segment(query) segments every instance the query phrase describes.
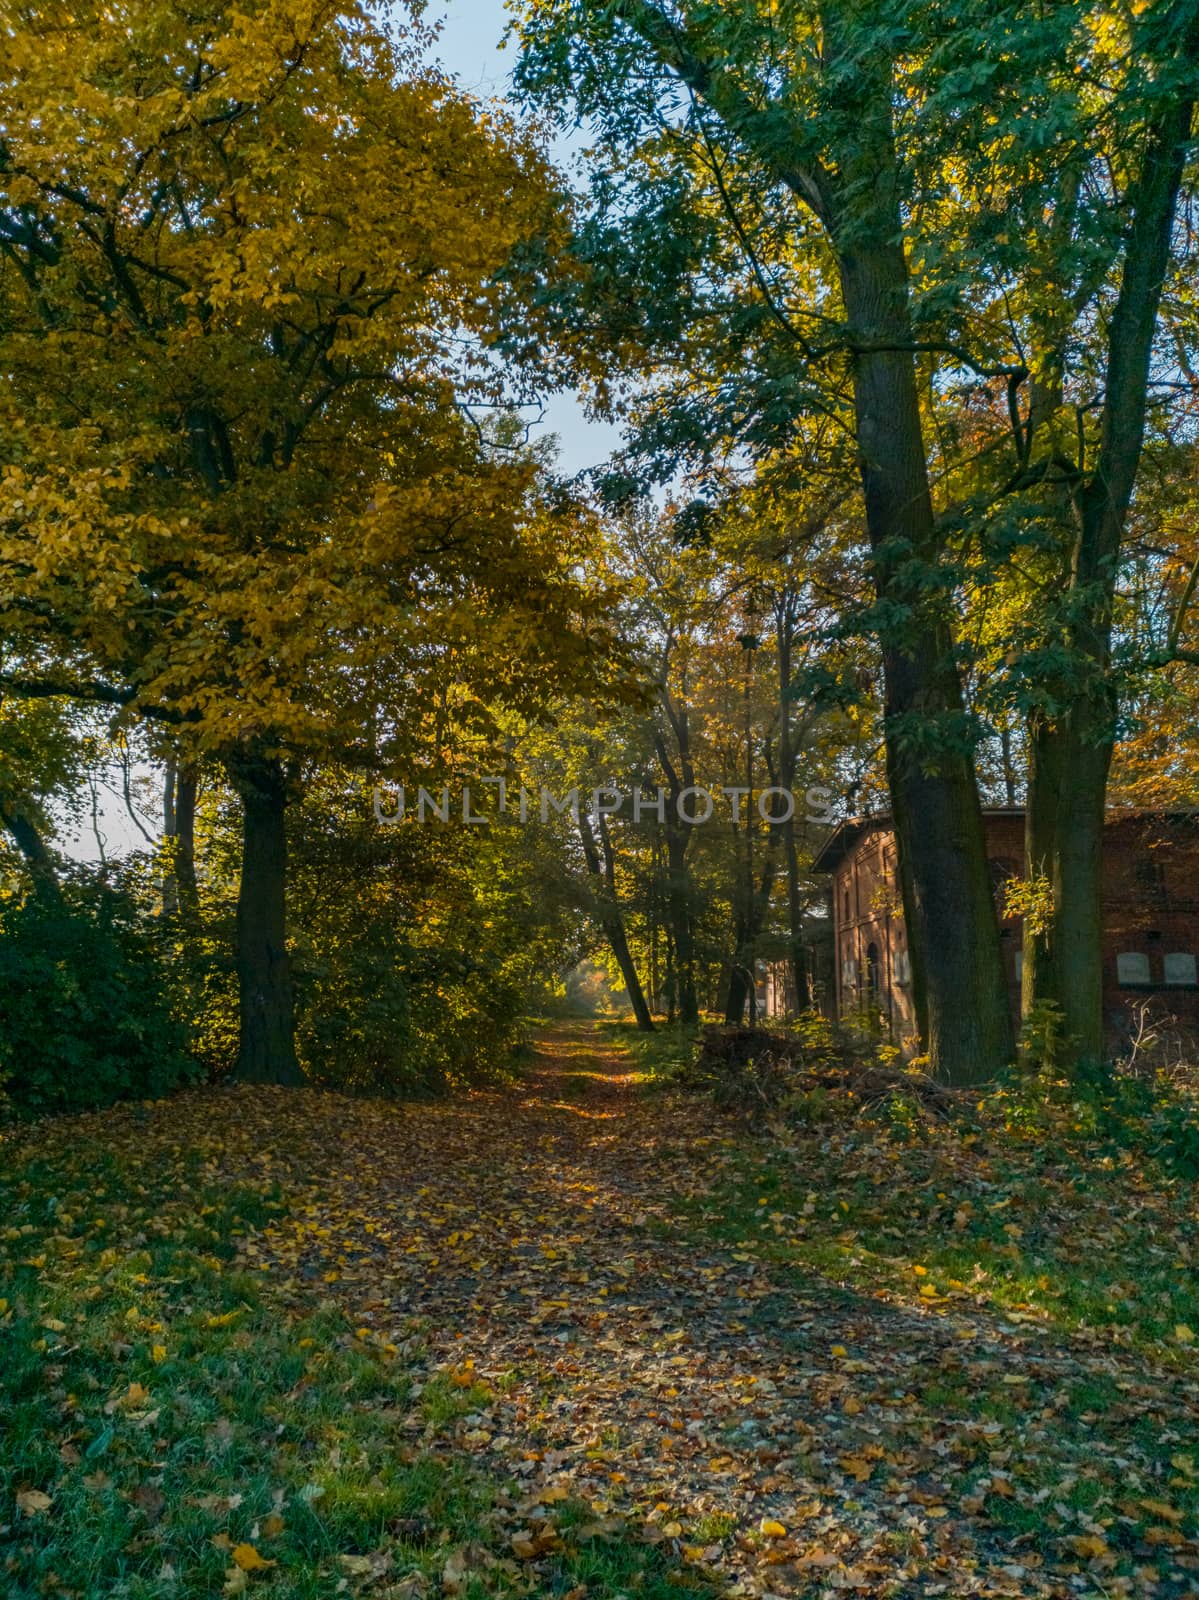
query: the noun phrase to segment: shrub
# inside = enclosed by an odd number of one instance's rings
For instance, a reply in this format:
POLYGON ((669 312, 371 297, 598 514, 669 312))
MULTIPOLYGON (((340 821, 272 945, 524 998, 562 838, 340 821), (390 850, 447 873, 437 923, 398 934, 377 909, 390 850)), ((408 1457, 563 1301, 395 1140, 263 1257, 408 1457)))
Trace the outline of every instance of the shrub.
POLYGON ((24 1114, 90 1109, 131 1097, 158 1097, 200 1071, 190 1055, 182 1002, 164 931, 127 890, 82 874, 65 880, 60 906, 31 898, 0 903, 0 1088, 9 1110, 24 1114))
POLYGON ((786 1031, 773 1032, 758 1028, 712 1026, 705 1029, 696 1061, 683 1080, 709 1093, 718 1107, 752 1116, 779 1115, 790 1121, 826 1120, 838 1114, 881 1108, 897 1126, 907 1126, 927 1112, 945 1116, 959 1101, 953 1093, 914 1070, 895 1067, 896 1052, 864 1031, 810 1013, 790 1024, 786 1031))

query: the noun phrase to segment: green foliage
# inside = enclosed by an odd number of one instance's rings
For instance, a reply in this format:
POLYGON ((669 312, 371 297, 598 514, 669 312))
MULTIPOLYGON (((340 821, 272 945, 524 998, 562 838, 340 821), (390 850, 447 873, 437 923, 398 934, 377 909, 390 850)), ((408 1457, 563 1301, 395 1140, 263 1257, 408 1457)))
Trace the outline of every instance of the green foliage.
POLYGON ((1091 1161, 1131 1159, 1156 1162, 1168 1176, 1190 1182, 1199 1177, 1199 1086, 1189 1077, 1081 1063, 1065 1076, 1044 1064, 1038 1071, 1016 1073, 981 1102, 986 1115, 1000 1114, 1007 1128, 1033 1140, 1052 1139, 1073 1147, 1091 1161))
POLYGON ((1052 1001, 1037 1001, 1029 1009, 1023 1020, 1019 1042, 1020 1060, 1024 1069, 1036 1073, 1043 1072, 1054 1073, 1062 1064, 1066 1046, 1064 1018, 1060 1007, 1052 1001))
POLYGON ((292 841, 291 919, 296 934, 297 1044, 308 1077, 329 1086, 397 1096, 431 1094, 505 1070, 522 1033, 530 992, 563 961, 575 921, 556 909, 539 882, 539 863, 532 834, 522 830, 444 825, 378 825, 360 787, 329 780, 314 785, 298 815, 292 841))
POLYGON ((188 1032, 181 1014, 184 998, 163 930, 142 910, 129 888, 80 875, 65 881, 60 906, 33 897, 0 901, 0 1010, 5 1022, 0 1037, 0 1089, 13 1109, 21 1113, 70 1111, 106 1105, 129 1096, 160 1096, 200 1071, 187 1052, 188 1032))

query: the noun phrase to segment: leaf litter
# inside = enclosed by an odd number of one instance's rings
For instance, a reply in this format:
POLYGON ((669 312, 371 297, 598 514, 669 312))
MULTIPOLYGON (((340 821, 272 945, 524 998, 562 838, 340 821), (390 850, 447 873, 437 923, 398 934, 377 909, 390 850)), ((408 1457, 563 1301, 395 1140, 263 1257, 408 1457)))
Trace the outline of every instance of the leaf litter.
MULTIPOLYGON (((284 1205, 237 1240, 239 1260, 292 1315, 331 1305, 345 1318, 347 1340, 383 1363, 408 1363, 415 1379, 389 1423, 398 1452, 415 1447, 468 1464, 496 1487, 477 1539, 447 1549, 433 1578, 398 1572, 386 1547, 338 1556, 340 1586, 380 1594, 618 1594, 592 1579, 569 1588, 564 1554, 629 1538, 658 1552, 669 1585, 728 1596, 1089 1596, 1193 1594, 1199 1585, 1199 1383, 1189 1339, 1160 1353, 1060 1330, 917 1266, 904 1287, 856 1256, 852 1229, 836 1261, 799 1270, 780 1245, 817 1205, 836 1208, 814 1163, 836 1141, 806 1140, 791 1153, 807 1204, 782 1215, 765 1194, 757 1225, 713 1226, 765 1161, 763 1146, 692 1097, 645 1093, 627 1059, 586 1026, 555 1028, 520 1084, 440 1104, 401 1107, 319 1092, 229 1088, 190 1093, 170 1102, 48 1124, 16 1138, 45 1161, 78 1140, 136 1145, 143 1161, 188 1159, 206 1178, 279 1192, 284 1205)), ((228 1593, 280 1584, 274 1560, 248 1541, 229 1546, 228 1593)), ((116 1416, 147 1415, 151 1397, 136 1383, 109 1402, 116 1416)), ((15 1498, 20 1517, 45 1519, 54 1502, 29 1484, 15 1498)), ((236 1334, 237 1308, 213 1318, 236 1334)), ((903 1154, 896 1151, 890 1181, 903 1182, 903 1154)), ((853 1159, 878 1161, 878 1148, 864 1144, 853 1159)), ((1079 1214, 1079 1238, 1098 1223, 1079 1214)))

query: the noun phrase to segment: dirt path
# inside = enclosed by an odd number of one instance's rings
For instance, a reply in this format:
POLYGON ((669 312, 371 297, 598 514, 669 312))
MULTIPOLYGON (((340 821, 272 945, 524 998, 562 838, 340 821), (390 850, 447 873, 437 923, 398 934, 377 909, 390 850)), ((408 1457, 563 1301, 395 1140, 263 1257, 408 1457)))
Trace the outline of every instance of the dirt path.
MULTIPOLYGON (((967 1477, 1000 1495, 1013 1458, 1003 1423, 969 1405, 930 1398, 939 1385, 1040 1385, 1045 1400, 1022 1427, 1021 1448, 1034 1451, 1055 1432, 1055 1391, 1079 1375, 1078 1358, 973 1313, 945 1315, 856 1294, 824 1278, 801 1283, 754 1250, 710 1241, 701 1211, 739 1142, 727 1124, 696 1125, 703 1105, 648 1094, 590 1025, 561 1026, 543 1037, 521 1086, 443 1105, 363 1113, 350 1101, 339 1125, 313 1100, 319 1166, 305 1231, 249 1242, 249 1261, 283 1253, 296 1293, 332 1295, 371 1337, 400 1345, 418 1338, 463 1389, 477 1379, 489 1392, 454 1427, 453 1447, 548 1499, 587 1502, 598 1534, 617 1527, 658 1543, 684 1573, 730 1595, 1106 1595, 1131 1591, 1094 1585, 1077 1566, 1051 1572, 1038 1554, 1035 1522, 1025 1534, 991 1523, 961 1490, 967 1477)), ((1086 1454, 1118 1447, 1083 1437, 1077 1470, 1086 1473, 1086 1454)), ((1143 1592, 1170 1596, 1186 1590, 1165 1580, 1143 1592)))

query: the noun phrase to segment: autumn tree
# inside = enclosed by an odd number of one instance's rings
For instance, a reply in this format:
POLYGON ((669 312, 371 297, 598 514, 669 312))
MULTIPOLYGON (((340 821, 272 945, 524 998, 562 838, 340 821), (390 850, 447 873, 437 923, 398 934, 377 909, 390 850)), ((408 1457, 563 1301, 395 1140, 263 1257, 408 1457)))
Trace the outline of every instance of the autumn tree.
POLYGON ((371 763, 403 747, 402 728, 427 714, 427 693, 479 700, 481 679, 531 705, 554 673, 590 656, 596 638, 528 458, 493 448, 469 408, 500 399, 499 374, 488 354, 522 292, 513 256, 522 239, 554 237, 558 199, 540 157, 498 114, 485 115, 420 62, 425 39, 413 25, 391 30, 369 9, 272 1, 247 11, 217 2, 186 18, 155 0, 128 0, 117 7, 48 8, 10 18, 2 74, 6 116, 0 151, 4 457, 0 574, 3 626, 26 664, 5 677, 8 694, 89 699, 170 730, 182 761, 216 760, 241 798, 244 823, 238 914, 242 1077, 283 1082, 297 1076, 286 930, 286 818, 307 757, 325 750, 371 763))
POLYGON ((888 765, 918 994, 926 993, 932 1054, 969 1078, 1009 1049, 969 754, 984 731, 962 679, 972 636, 957 625, 965 560, 985 528, 995 571, 1013 554, 1023 516, 1035 541, 1056 521, 1056 614, 1022 653, 1017 700, 1031 716, 1030 859, 1054 880, 1053 956, 1028 944, 1031 991, 1060 1003, 1081 1054, 1096 1054, 1100 1024, 1098 878, 1104 783, 1120 702, 1110 654, 1113 588, 1151 394, 1185 350, 1185 235, 1172 226, 1186 178, 1195 68, 1195 7, 1180 3, 1117 16, 1104 7, 942 5, 917 12, 887 5, 693 7, 632 1, 605 7, 562 2, 523 8, 524 81, 531 94, 569 90, 602 132, 593 188, 597 204, 579 247, 596 264, 591 314, 622 329, 630 351, 652 350, 640 442, 649 462, 776 451, 805 413, 846 421, 859 449, 876 596, 872 619, 885 661, 888 765), (962 430, 963 397, 987 395, 991 427, 962 430), (1175 331, 1167 348, 1158 318, 1164 284, 1175 331), (617 281, 639 286, 618 300, 617 281))
POLYGON ((681 423, 754 449, 775 447, 805 411, 838 411, 856 434, 885 678, 888 777, 913 956, 914 987, 934 1066, 962 1081, 988 1076, 1011 1057, 1012 1040, 971 750, 971 728, 959 678, 942 527, 935 515, 918 373, 922 351, 962 361, 949 318, 913 290, 910 229, 911 118, 896 116, 913 40, 889 6, 697 7, 629 0, 603 7, 563 0, 523 8, 521 82, 544 100, 562 98, 598 125, 606 156, 594 183, 600 206, 581 247, 597 260, 599 316, 616 304, 630 350, 646 347, 686 371, 684 404, 653 408, 647 448, 667 453, 681 423), (615 301, 621 278, 639 287, 615 301))

